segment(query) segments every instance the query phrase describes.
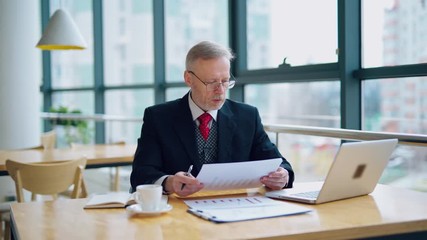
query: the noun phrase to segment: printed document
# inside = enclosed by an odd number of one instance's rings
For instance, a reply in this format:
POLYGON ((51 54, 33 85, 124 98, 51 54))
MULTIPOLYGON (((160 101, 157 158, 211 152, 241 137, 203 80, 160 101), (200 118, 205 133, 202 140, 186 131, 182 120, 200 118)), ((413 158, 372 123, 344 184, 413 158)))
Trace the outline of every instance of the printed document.
POLYGON ((222 198, 209 199, 189 200, 184 201, 189 207, 188 212, 204 219, 218 223, 241 221, 290 215, 306 213, 311 211, 311 209, 291 203, 281 201, 277 201, 263 196, 252 196, 250 197, 244 197, 222 198))
POLYGON ((262 186, 260 179, 263 176, 267 175, 271 172, 275 172, 282 162, 282 158, 254 161, 238 162, 226 163, 204 164, 196 178, 205 185, 204 186, 203 190, 223 190, 247 188, 254 188, 262 186))

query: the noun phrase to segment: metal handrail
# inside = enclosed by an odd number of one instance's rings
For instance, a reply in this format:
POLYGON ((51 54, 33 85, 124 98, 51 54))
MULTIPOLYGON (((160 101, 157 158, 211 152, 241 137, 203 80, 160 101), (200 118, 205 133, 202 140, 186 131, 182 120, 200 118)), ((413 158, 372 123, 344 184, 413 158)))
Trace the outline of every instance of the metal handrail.
POLYGON ((388 139, 395 138, 399 140, 399 144, 410 145, 422 146, 427 147, 427 135, 415 134, 392 133, 384 132, 379 132, 356 130, 334 128, 318 127, 314 127, 294 125, 284 125, 268 124, 264 125, 264 129, 269 132, 273 132, 276 133, 276 146, 278 143, 278 134, 283 133, 326 137, 337 138, 345 140, 373 140, 388 139))
POLYGON ((39 115, 44 119, 55 120, 90 120, 103 122, 106 121, 117 121, 138 122, 143 122, 143 118, 141 117, 132 117, 117 115, 95 114, 82 114, 60 113, 55 113, 43 112, 39 115))

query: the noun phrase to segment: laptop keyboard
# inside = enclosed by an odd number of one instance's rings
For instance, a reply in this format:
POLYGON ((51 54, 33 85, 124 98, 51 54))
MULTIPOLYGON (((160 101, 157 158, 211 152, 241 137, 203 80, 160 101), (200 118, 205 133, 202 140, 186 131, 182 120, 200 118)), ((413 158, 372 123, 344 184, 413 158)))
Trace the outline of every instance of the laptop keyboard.
POLYGON ((309 192, 304 192, 293 194, 292 195, 292 196, 296 196, 306 198, 315 198, 313 199, 317 198, 317 197, 319 193, 319 191, 311 191, 309 192))

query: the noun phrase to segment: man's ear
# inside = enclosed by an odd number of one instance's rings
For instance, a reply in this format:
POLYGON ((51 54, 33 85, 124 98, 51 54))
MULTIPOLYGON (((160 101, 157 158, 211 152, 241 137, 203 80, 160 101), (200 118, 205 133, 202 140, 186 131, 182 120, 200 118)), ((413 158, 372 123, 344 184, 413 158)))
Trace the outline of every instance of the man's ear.
POLYGON ((184 80, 187 86, 191 87, 192 86, 191 75, 188 71, 184 71, 184 80))

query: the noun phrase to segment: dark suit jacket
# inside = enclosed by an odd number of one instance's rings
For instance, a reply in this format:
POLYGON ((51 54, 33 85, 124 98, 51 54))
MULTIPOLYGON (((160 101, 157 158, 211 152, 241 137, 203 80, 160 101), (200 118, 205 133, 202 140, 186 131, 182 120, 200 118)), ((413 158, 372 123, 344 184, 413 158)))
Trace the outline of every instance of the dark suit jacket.
MULTIPOLYGON (((201 163, 199 163, 196 143, 195 128, 188 102, 188 93, 183 98, 146 108, 144 115, 144 120, 133 163, 133 170, 131 174, 131 183, 133 192, 138 185, 152 183, 164 175, 173 175, 179 171, 186 171, 190 165, 194 165, 192 173, 196 177, 201 168, 201 163)), ((289 163, 281 155, 276 147, 269 139, 263 128, 258 111, 254 106, 227 100, 218 112, 217 118, 218 128, 218 163, 269 159, 279 157, 283 159, 281 166, 288 170, 290 178, 287 187, 291 187, 294 179, 294 173, 289 163)))

